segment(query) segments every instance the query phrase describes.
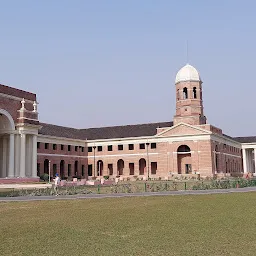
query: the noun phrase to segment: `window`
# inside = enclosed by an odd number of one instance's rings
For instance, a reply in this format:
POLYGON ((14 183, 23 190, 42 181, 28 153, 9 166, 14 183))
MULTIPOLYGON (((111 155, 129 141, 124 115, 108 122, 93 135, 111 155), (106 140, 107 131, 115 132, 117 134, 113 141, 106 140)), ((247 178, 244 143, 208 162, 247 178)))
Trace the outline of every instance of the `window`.
POLYGON ((57 170, 57 164, 53 164, 53 174, 55 177, 57 170))
POLYGON ((193 98, 196 99, 197 97, 196 87, 193 87, 193 98))
POLYGON ((113 164, 108 164, 108 171, 109 175, 113 175, 113 164))
POLYGON ((82 165, 82 176, 84 176, 84 165, 82 165))
POLYGON ((188 91, 186 87, 183 89, 183 99, 187 99, 188 97, 188 91))
POLYGON ((88 166, 88 176, 92 176, 92 164, 91 164, 89 165, 88 166))
POLYGON ((98 146, 98 148, 97 148, 99 152, 102 151, 102 146, 98 146))
POLYGON ((145 143, 143 143, 139 145, 140 150, 141 149, 145 149, 145 143))
POLYGON ((88 152, 92 152, 92 147, 88 147, 88 152))
POLYGON ((68 176, 71 176, 71 164, 68 164, 68 176))
POLYGON ((177 100, 179 101, 180 100, 179 95, 179 88, 177 91, 177 100))
POLYGON ((129 144, 128 146, 129 150, 134 150, 134 144, 129 144))
POLYGON ((57 145, 55 144, 53 144, 53 150, 57 150, 57 145))
POLYGON ((45 149, 48 149, 49 147, 49 143, 45 143, 45 149))
POLYGON ((75 151, 78 151, 78 146, 75 146, 75 151))
POLYGON ((40 163, 37 163, 37 175, 39 178, 40 174, 40 163))
POLYGON ((156 149, 156 143, 151 143, 151 149, 156 149))
POLYGON ((129 163, 129 175, 134 175, 134 171, 135 167, 134 168, 134 163, 129 163))
POLYGON ((123 150, 123 145, 118 145, 118 150, 123 150))
POLYGON ((152 175, 156 174, 157 170, 157 162, 151 162, 151 174, 154 174, 152 175))
POLYGON ((84 152, 84 147, 81 147, 81 152, 84 152))
POLYGON ((64 150, 64 145, 61 144, 61 150, 64 150))
POLYGON ((71 151, 71 145, 68 145, 68 151, 71 151))
POLYGON ((112 151, 113 149, 112 145, 108 145, 108 151, 112 151))
POLYGON ((37 142, 37 149, 40 149, 40 142, 37 142))

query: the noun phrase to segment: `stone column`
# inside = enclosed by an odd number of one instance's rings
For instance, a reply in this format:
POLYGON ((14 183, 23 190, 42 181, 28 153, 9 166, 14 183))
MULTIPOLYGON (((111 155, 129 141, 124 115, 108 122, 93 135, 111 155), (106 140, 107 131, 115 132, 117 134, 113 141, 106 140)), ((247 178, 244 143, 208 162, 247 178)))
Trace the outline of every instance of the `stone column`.
POLYGON ((32 135, 32 177, 36 178, 37 176, 37 135, 32 135))
POLYGON ((21 134, 20 147, 20 177, 25 177, 26 165, 26 157, 25 159, 26 153, 26 134, 21 134))
POLYGON ((20 135, 16 134, 15 137, 15 177, 17 177, 21 174, 19 173, 20 167, 20 135))
POLYGON ((7 177, 7 142, 8 142, 6 137, 3 137, 3 152, 2 167, 2 176, 3 178, 7 177))
POLYGON ((248 172, 247 167, 247 158, 246 149, 242 149, 243 163, 243 167, 244 173, 247 173, 248 172))
POLYGON ((12 178, 13 176, 14 178, 14 134, 10 134, 9 152, 9 158, 8 173, 8 177, 12 178))

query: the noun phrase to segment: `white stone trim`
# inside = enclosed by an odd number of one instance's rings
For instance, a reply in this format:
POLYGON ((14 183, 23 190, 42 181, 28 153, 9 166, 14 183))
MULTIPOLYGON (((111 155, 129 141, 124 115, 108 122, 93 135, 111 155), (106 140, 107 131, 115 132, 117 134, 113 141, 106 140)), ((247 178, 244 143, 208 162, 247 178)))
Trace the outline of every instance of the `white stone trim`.
MULTIPOLYGON (((22 119, 34 121, 38 121, 38 119, 35 119, 23 117, 19 117, 16 119, 20 119, 18 120, 22 119)), ((35 112, 34 111, 34 113, 35 113, 35 112)))
POLYGON ((241 149, 242 148, 241 143, 234 140, 228 138, 222 135, 216 134, 211 134, 211 140, 216 142, 226 144, 226 145, 236 147, 241 149))
MULTIPOLYGON (((212 134, 212 132, 201 128, 197 127, 181 122, 171 127, 170 128, 163 131, 157 134, 156 135, 156 136, 160 136, 180 126, 185 126, 190 128, 194 130, 196 130, 202 132, 202 134, 212 134)), ((180 135, 171 135, 174 136, 182 136, 180 135)), ((161 128, 162 129, 165 127, 161 128)), ((198 135, 197 133, 196 135, 198 135)))
MULTIPOLYGON (((107 155, 95 155, 95 158, 105 158, 118 157, 122 158, 123 157, 127 157, 142 156, 147 156, 147 153, 136 153, 134 154, 123 154, 107 155)), ((159 153, 148 153, 149 156, 155 155, 159 155, 159 153)), ((94 158, 94 155, 90 156, 87 157, 89 158, 94 158)))
MULTIPOLYGON (((95 158, 101 158, 122 157, 126 157, 143 156, 147 156, 147 153, 141 153, 139 154, 123 154, 107 155, 95 155, 95 158)), ((55 154, 40 153, 36 154, 39 156, 43 156, 62 157, 68 157, 85 158, 94 158, 94 155, 90 156, 86 156, 72 155, 55 154)), ((159 155, 159 153, 148 153, 149 156, 155 155, 159 155)))
POLYGON ((15 130, 15 125, 14 121, 12 117, 9 113, 10 112, 5 111, 7 110, 1 109, 0 110, 0 114, 1 114, 5 115, 8 119, 11 125, 11 129, 14 130, 15 130))
MULTIPOLYGON (((17 97, 15 96, 2 93, 0 93, 0 97, 6 98, 18 101, 20 101, 24 98, 17 97)), ((31 103, 35 102, 27 99, 26 99, 25 98, 26 102, 31 103)))
POLYGON ((87 156, 72 155, 68 155, 58 154, 51 154, 41 153, 37 153, 38 156, 45 156, 60 157, 70 157, 83 158, 87 158, 87 156))
POLYGON ((164 142, 168 143, 179 142, 191 141, 195 140, 199 141, 210 140, 210 134, 204 134, 200 135, 181 135, 169 137, 156 137, 154 136, 150 137, 146 137, 130 138, 119 139, 107 140, 103 140, 87 141, 87 143, 88 147, 92 146, 96 146, 115 145, 122 144, 124 145, 131 144, 150 143, 160 143, 164 142))
POLYGON ((242 149, 252 149, 256 148, 256 142, 252 142, 254 143, 241 143, 242 149))
POLYGON ((234 155, 227 153, 222 153, 222 154, 227 156, 240 158, 242 157, 239 155, 234 155))
POLYGON ((85 147, 86 145, 86 140, 73 139, 71 138, 57 137, 45 135, 38 134, 38 136, 37 141, 43 143, 61 144, 66 145, 78 146, 82 146, 85 147))

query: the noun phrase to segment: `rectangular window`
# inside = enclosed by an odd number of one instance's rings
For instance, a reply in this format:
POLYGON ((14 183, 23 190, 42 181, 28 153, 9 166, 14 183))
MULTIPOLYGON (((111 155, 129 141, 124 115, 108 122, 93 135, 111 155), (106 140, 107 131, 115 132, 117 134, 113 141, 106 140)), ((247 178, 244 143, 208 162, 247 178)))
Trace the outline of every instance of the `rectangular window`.
POLYGON ((98 148, 97 148, 100 153, 102 150, 102 146, 98 146, 98 148))
POLYGON ((145 149, 145 143, 141 143, 139 146, 140 149, 145 149))
POLYGON ((37 163, 37 176, 40 177, 40 163, 37 163))
POLYGON ((123 145, 118 145, 118 149, 119 151, 123 150, 123 145))
POLYGON ((108 145, 108 151, 112 151, 113 150, 112 145, 108 145))
POLYGON ((57 164, 53 164, 53 174, 55 177, 57 170, 57 164))
POLYGON ((152 175, 156 174, 157 170, 157 162, 151 162, 151 174, 154 174, 152 175))
POLYGON ((61 150, 64 150, 64 145, 61 145, 61 150))
POLYGON ((81 169, 82 167, 82 176, 84 176, 84 165, 82 165, 81 169))
POLYGON ((75 146, 75 151, 78 151, 78 146, 75 146))
POLYGON ((129 144, 128 146, 129 150, 134 150, 134 144, 129 144))
POLYGON ((84 147, 81 147, 81 152, 84 152, 84 147))
POLYGON ((68 151, 71 151, 71 145, 68 145, 68 151))
POLYGON ((40 149, 40 142, 37 142, 37 149, 40 149))
POLYGON ((57 145, 55 144, 53 144, 53 150, 57 150, 57 145))
POLYGON ((151 149, 156 149, 156 143, 151 143, 151 149))
POLYGON ((49 143, 45 143, 45 149, 48 149, 49 147, 49 143))
POLYGON ((92 152, 92 147, 88 147, 88 152, 92 152))
POLYGON ((92 176, 92 164, 91 164, 89 165, 88 166, 88 176, 92 176))
POLYGON ((71 164, 68 164, 68 176, 71 176, 71 164))
POLYGON ((108 171, 109 175, 113 175, 113 164, 108 164, 108 171))

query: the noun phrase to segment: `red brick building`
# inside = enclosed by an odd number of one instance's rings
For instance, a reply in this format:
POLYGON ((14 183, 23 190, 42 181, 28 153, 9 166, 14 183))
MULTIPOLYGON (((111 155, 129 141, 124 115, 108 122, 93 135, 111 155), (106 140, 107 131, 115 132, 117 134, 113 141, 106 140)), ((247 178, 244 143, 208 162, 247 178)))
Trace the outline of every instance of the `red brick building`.
POLYGON ((245 148, 254 148, 255 137, 233 138, 222 133, 222 130, 209 124, 203 110, 203 98, 202 81, 198 72, 193 66, 186 64, 177 74, 175 82, 176 90, 176 111, 173 122, 166 122, 85 129, 77 129, 42 123, 38 119, 36 95, 0 84, 0 178, 36 178, 41 174, 50 172, 53 176, 57 171, 62 178, 75 177, 97 177, 104 176, 130 178, 165 178, 175 175, 191 175, 198 174, 202 176, 225 175, 240 175, 245 171, 255 172, 254 151, 245 148))

